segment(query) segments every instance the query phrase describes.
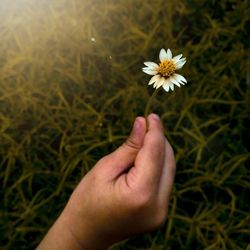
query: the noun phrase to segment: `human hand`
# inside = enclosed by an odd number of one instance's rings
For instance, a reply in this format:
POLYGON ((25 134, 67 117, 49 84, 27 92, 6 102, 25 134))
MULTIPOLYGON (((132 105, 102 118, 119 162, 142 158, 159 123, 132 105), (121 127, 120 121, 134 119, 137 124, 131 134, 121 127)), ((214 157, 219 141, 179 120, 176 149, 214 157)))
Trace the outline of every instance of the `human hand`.
MULTIPOLYGON (((164 136, 161 121, 157 115, 152 114, 148 116, 148 130, 146 130, 146 122, 145 118, 141 117, 136 118, 131 134, 125 143, 112 153, 102 158, 82 180, 74 191, 67 205, 58 220, 53 227, 50 233, 45 237, 45 243, 49 241, 49 234, 56 236, 58 228, 63 227, 64 231, 65 239, 69 238, 73 241, 75 249, 104 249, 116 242, 127 238, 133 235, 155 229, 163 223, 166 217, 170 194, 172 189, 175 173, 175 163, 174 154, 172 148, 164 136)), ((61 244, 61 248, 67 244, 61 244)))

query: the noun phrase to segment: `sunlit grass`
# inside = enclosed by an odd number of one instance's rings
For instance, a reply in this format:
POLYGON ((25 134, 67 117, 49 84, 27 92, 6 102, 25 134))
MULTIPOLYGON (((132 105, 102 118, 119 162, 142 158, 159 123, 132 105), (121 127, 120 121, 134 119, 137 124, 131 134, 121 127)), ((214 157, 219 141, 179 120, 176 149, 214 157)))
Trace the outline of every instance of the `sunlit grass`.
POLYGON ((65 205, 70 194, 83 175, 92 168, 96 161, 120 145, 127 136, 134 118, 138 115, 143 115, 146 103, 152 90, 147 84, 149 79, 141 70, 144 61, 151 60, 157 61, 160 48, 171 48, 174 54, 182 53, 189 60, 181 71, 188 81, 187 86, 170 93, 160 91, 152 106, 152 110, 160 115, 164 123, 166 135, 175 149, 177 162, 177 175, 166 224, 157 232, 142 235, 118 245, 113 249, 226 249, 249 249, 250 221, 248 196, 250 187, 249 157, 247 146, 249 139, 249 97, 250 75, 248 21, 250 10, 247 1, 175 1, 123 0, 113 1, 83 0, 61 1, 1 0, 0 5, 0 202, 0 249, 34 249, 65 205))

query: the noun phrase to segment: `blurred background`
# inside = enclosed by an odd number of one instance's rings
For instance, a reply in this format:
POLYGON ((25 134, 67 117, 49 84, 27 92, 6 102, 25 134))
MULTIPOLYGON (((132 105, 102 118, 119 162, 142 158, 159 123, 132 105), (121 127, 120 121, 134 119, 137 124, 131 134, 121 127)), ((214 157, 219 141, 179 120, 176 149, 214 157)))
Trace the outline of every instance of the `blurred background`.
POLYGON ((247 146, 249 140, 250 50, 249 28, 250 5, 248 0, 206 0, 60 0, 0 0, 0 249, 34 249, 62 210, 72 191, 84 174, 92 168, 96 161, 120 145, 128 135, 135 117, 143 114, 148 99, 152 92, 152 87, 147 85, 150 77, 141 71, 144 61, 157 61, 160 48, 171 48, 174 55, 181 53, 187 58, 187 63, 179 72, 187 78, 188 84, 168 94, 162 89, 152 103, 152 111, 161 115, 165 128, 165 133, 175 150, 177 162, 177 173, 167 221, 159 230, 130 239, 112 248, 115 249, 151 249, 155 250, 186 249, 250 249, 250 204, 249 200, 250 186, 249 152, 247 146))

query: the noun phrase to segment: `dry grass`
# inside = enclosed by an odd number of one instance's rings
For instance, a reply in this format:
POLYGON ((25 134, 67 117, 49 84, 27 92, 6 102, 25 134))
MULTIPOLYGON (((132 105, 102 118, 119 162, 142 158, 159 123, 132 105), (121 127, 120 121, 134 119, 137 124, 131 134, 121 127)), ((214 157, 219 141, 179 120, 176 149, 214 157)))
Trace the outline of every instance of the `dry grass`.
POLYGON ((224 0, 219 1, 177 0, 115 0, 74 0, 44 1, 26 0, 0 0, 0 200, 0 249, 34 249, 64 206, 75 185, 99 158, 115 149, 127 136, 134 118, 143 113, 149 94, 153 91, 147 86, 148 78, 141 70, 144 61, 157 59, 159 50, 163 47, 172 49, 174 53, 183 53, 189 61, 181 72, 188 80, 188 85, 168 94, 162 91, 154 101, 152 110, 160 115, 165 125, 166 134, 174 147, 178 165, 178 169, 167 222, 161 229, 154 233, 142 235, 121 244, 113 249, 204 249, 208 250, 223 249, 228 250, 249 249, 250 225, 249 192, 250 186, 249 153, 246 145, 249 140, 249 91, 250 81, 249 44, 250 10, 248 1, 224 0))

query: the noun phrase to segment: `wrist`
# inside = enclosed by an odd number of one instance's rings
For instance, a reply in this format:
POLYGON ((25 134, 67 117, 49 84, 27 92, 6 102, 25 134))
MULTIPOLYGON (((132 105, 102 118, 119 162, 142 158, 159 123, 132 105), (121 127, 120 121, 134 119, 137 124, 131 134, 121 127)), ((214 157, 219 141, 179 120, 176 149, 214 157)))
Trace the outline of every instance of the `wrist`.
POLYGON ((70 249, 75 250, 85 250, 81 244, 77 241, 73 233, 68 226, 68 220, 64 213, 62 213, 50 229, 46 235, 37 248, 37 250, 48 250, 46 249, 55 250, 59 249, 62 250, 70 249))
POLYGON ((76 204, 70 199, 67 205, 61 215, 65 224, 65 226, 67 230, 74 240, 75 243, 83 250, 102 250, 106 249, 110 246, 103 237, 103 234, 99 231, 99 227, 95 228, 93 221, 93 218, 89 218, 88 216, 83 216, 82 211, 78 211, 77 207, 79 207, 77 203, 76 204))
POLYGON ((62 228, 66 231, 70 238, 70 239, 74 245, 78 247, 79 250, 87 250, 89 249, 84 245, 89 243, 84 238, 88 236, 83 232, 80 234, 86 236, 84 237, 79 238, 78 235, 81 233, 77 231, 79 230, 78 229, 77 225, 73 225, 75 224, 72 219, 70 215, 67 211, 68 210, 64 210, 60 216, 59 220, 61 220, 62 228))

